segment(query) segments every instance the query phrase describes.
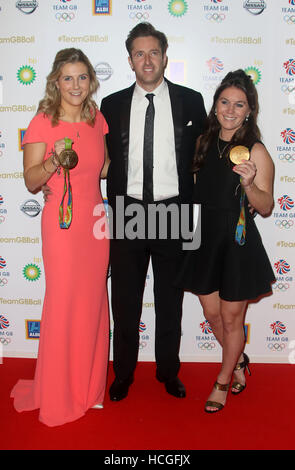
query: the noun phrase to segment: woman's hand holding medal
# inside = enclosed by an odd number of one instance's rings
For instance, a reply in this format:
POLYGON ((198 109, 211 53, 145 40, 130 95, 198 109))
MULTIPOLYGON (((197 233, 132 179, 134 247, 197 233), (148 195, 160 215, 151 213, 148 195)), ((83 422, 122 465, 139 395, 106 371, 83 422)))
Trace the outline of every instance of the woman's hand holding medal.
POLYGON ((249 188, 253 183, 257 171, 255 163, 250 160, 250 155, 249 151, 246 147, 242 146, 236 146, 231 149, 230 154, 230 160, 236 165, 232 168, 234 172, 240 175, 240 180, 243 187, 245 189, 249 188))
POLYGON ((65 140, 64 138, 56 141, 55 140, 54 146, 54 150, 57 157, 58 158, 60 153, 65 149, 65 140))
POLYGON ((65 169, 69 170, 73 168, 77 165, 78 161, 78 156, 76 152, 72 149, 72 145, 73 141, 66 137, 65 138, 60 140, 56 141, 54 146, 55 148, 55 153, 60 165, 65 169))
POLYGON ((61 229, 67 229, 70 227, 72 220, 72 206, 73 204, 72 189, 70 181, 70 170, 76 166, 78 162, 78 155, 72 148, 73 141, 66 137, 60 140, 56 141, 54 145, 55 151, 52 158, 58 160, 58 165, 63 166, 64 182, 64 191, 61 203, 59 209, 59 224, 61 229), (64 201, 67 194, 68 195, 66 208, 66 212, 64 215, 64 201))

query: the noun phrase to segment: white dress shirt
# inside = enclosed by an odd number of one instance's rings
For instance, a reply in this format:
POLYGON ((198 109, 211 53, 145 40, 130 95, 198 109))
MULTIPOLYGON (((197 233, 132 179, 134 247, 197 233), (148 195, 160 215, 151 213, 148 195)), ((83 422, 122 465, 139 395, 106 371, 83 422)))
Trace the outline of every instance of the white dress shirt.
MULTIPOLYGON (((155 95, 153 100, 155 109, 154 128, 154 150, 153 163, 154 167, 153 174, 154 200, 162 200, 177 196, 179 194, 178 185, 178 175, 176 163, 174 129, 169 91, 167 83, 163 80, 161 84, 151 92, 155 95)), ((143 150, 144 136, 145 116, 149 101, 145 96, 148 92, 142 88, 136 83, 132 99, 130 118, 129 148, 128 163, 128 175, 127 194, 131 197, 142 200, 143 182, 143 150)))

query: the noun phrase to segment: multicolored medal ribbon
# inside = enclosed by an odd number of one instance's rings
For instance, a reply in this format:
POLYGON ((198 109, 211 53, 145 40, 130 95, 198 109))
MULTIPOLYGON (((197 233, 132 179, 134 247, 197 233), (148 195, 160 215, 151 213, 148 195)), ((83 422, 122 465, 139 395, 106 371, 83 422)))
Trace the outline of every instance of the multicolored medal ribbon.
POLYGON ((244 205, 245 197, 245 192, 242 186, 241 187, 240 208, 240 213, 235 233, 235 240, 238 244, 242 246, 245 244, 246 238, 246 228, 245 209, 244 205))
MULTIPOLYGON (((235 233, 235 241, 241 246, 245 245, 246 239, 246 228, 245 207, 244 203, 245 199, 245 193, 244 189, 241 184, 240 208, 240 213, 235 233)), ((250 153, 248 148, 243 146, 236 146, 231 149, 230 154, 230 160, 235 164, 240 164, 244 160, 248 160, 250 157, 250 153)), ((241 182, 241 177, 240 180, 241 182)))
POLYGON ((70 227, 72 220, 72 204, 73 200, 72 195, 72 189, 70 181, 70 174, 69 170, 73 168, 77 165, 78 161, 78 156, 76 152, 72 148, 72 140, 66 137, 65 140, 65 149, 60 153, 59 158, 60 165, 63 167, 64 177, 64 191, 61 203, 59 209, 59 224, 61 229, 67 229, 70 227), (67 192, 68 194, 68 199, 66 208, 66 212, 64 215, 64 202, 67 192))

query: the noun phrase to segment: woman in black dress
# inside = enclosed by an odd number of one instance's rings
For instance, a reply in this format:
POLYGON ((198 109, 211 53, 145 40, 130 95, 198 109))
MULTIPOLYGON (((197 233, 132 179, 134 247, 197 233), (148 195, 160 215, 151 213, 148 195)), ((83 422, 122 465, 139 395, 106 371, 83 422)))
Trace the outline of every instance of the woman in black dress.
POLYGON ((177 283, 181 287, 198 295, 206 318, 209 322, 216 338, 222 347, 222 365, 212 391, 205 406, 205 411, 211 413, 219 411, 224 407, 232 376, 233 380, 231 391, 236 395, 245 389, 245 368, 248 368, 249 359, 243 351, 245 346, 244 323, 247 302, 271 291, 271 283, 276 280, 251 212, 253 209, 264 217, 271 212, 273 205, 273 186, 274 168, 272 160, 264 145, 260 142, 260 132, 257 125, 258 102, 256 89, 250 77, 240 70, 227 74, 216 91, 204 134, 198 139, 194 167, 196 179, 194 200, 201 205, 201 244, 199 249, 187 252, 177 283))

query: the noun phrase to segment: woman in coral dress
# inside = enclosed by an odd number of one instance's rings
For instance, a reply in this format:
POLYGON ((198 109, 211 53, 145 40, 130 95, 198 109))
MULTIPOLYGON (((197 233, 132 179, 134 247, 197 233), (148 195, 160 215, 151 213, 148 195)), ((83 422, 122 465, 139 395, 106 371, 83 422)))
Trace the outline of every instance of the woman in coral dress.
POLYGON ((34 380, 20 380, 13 389, 14 405, 17 411, 40 409, 39 420, 49 426, 56 426, 75 420, 84 415, 89 408, 102 407, 105 391, 109 346, 109 314, 106 282, 109 253, 109 241, 107 236, 94 237, 95 222, 105 216, 103 210, 97 211, 97 204, 103 205, 98 179, 105 170, 104 134, 108 131, 107 125, 91 96, 99 86, 92 66, 82 51, 71 48, 59 51, 47 80, 46 95, 40 103, 37 115, 32 119, 24 138, 24 176, 27 189, 35 191, 45 184, 49 186, 51 194, 43 209, 42 228, 43 257, 46 281, 46 288, 42 316, 38 356, 34 380), (79 159, 76 166, 69 170, 72 200, 67 208, 69 190, 68 181, 64 179, 64 170, 60 166, 59 155, 65 147, 65 138, 69 139, 79 159), (63 214, 59 209, 65 189, 66 193, 63 214))

